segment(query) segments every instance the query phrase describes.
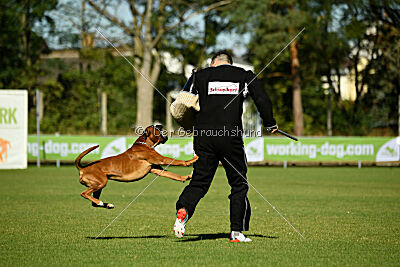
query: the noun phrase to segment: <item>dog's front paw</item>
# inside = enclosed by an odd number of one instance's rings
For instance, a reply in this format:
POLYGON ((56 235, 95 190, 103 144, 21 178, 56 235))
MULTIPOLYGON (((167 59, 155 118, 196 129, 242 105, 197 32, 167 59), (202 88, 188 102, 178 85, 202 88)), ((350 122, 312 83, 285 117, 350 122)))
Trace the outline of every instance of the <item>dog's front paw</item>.
POLYGON ((104 203, 104 207, 108 209, 113 209, 115 206, 111 203, 104 203))
POLYGON ((93 202, 92 203, 92 207, 102 207, 103 208, 104 207, 104 203, 100 201, 100 202, 101 203, 97 204, 93 202))
POLYGON ((192 177, 193 171, 192 173, 188 175, 183 177, 184 179, 182 180, 183 184, 184 182, 192 179, 192 177))
POLYGON ((190 166, 191 165, 198 160, 199 157, 196 155, 193 157, 193 159, 186 161, 186 166, 190 166))

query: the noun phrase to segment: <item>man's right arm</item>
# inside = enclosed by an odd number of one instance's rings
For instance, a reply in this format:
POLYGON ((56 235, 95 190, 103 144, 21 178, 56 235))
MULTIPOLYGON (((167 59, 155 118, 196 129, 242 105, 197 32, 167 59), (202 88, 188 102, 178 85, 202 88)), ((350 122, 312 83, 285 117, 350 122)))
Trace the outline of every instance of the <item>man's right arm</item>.
POLYGON ((272 104, 270 98, 261 85, 253 72, 247 70, 246 77, 246 82, 248 86, 248 91, 254 102, 258 110, 263 121, 265 127, 269 128, 273 128, 277 125, 273 115, 272 104))
POLYGON ((193 74, 192 74, 186 83, 183 88, 183 92, 184 91, 190 92, 190 90, 193 84, 193 74))

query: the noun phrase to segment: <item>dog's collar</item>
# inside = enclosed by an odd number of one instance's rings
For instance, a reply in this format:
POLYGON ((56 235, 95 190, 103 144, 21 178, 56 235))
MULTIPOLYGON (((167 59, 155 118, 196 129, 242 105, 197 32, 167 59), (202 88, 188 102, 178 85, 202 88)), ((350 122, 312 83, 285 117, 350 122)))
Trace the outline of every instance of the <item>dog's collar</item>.
POLYGON ((155 144, 152 146, 151 146, 145 142, 137 141, 138 142, 134 142, 137 143, 144 144, 148 146, 153 149, 155 145, 155 144))

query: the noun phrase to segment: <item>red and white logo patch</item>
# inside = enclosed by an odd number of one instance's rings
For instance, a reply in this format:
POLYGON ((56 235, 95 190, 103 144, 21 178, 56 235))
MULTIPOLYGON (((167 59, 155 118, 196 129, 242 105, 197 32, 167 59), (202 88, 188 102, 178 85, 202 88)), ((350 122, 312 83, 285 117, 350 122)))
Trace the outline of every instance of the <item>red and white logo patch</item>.
POLYGON ((208 85, 208 95, 217 94, 230 94, 235 95, 239 93, 239 83, 227 82, 209 82, 208 85))

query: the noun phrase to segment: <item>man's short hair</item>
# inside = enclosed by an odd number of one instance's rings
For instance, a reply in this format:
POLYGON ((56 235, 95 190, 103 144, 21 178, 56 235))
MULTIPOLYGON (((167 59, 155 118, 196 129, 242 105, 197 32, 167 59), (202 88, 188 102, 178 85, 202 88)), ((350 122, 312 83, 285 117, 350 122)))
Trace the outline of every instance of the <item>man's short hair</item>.
POLYGON ((233 64, 232 56, 226 51, 220 51, 216 53, 212 58, 211 62, 212 62, 216 59, 220 61, 225 61, 230 63, 228 64, 233 64))

